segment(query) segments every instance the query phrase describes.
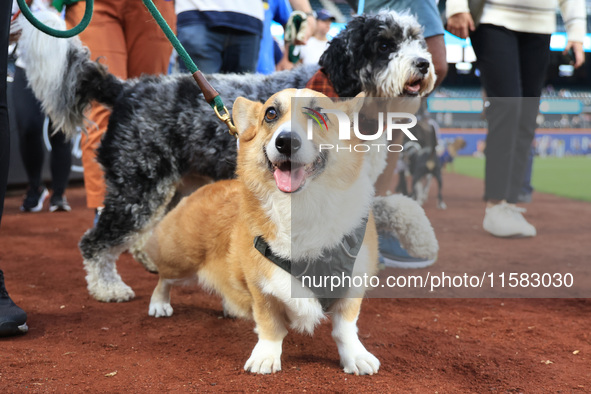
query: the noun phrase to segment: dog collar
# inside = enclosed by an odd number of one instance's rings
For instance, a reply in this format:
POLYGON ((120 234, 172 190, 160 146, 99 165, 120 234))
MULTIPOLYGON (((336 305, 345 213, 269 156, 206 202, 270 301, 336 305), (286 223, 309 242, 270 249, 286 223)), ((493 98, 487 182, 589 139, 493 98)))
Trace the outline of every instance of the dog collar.
POLYGON ((307 83, 306 88, 319 92, 331 98, 335 98, 339 97, 335 90, 333 85, 325 71, 323 67, 317 71, 307 83))
POLYGON ((313 260, 294 264, 291 260, 279 256, 274 253, 262 236, 255 236, 254 241, 254 246, 263 256, 300 281, 303 276, 310 277, 312 284, 325 282, 328 286, 320 286, 310 288, 317 297, 324 311, 328 310, 336 301, 344 296, 349 288, 342 280, 339 287, 331 287, 331 277, 348 277, 352 279, 352 274, 355 262, 363 241, 367 225, 368 217, 365 217, 362 222, 351 234, 345 235, 337 246, 323 252, 322 256, 313 260))

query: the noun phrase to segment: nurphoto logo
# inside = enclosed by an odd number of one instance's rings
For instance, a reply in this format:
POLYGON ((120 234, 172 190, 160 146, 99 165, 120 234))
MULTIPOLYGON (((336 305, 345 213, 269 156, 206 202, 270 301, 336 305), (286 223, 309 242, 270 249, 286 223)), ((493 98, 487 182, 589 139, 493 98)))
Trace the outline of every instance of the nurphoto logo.
MULTIPOLYGON (((372 133, 372 130, 360 129, 359 112, 353 113, 353 122, 345 112, 337 109, 321 109, 318 111, 308 107, 303 108, 311 112, 305 112, 309 117, 307 125, 307 139, 313 140, 313 134, 314 122, 322 129, 328 130, 328 126, 326 122, 324 114, 335 114, 338 120, 339 140, 351 140, 352 133, 358 138, 363 141, 375 141, 381 138, 385 132, 387 141, 393 140, 393 130, 401 130, 410 140, 414 141, 418 140, 409 129, 413 128, 417 123, 417 118, 412 114, 404 112, 378 112, 377 117, 377 121, 371 124, 377 124, 377 130, 372 133)), ((382 149, 386 149, 390 152, 402 152, 403 146, 399 144, 369 143, 363 143, 347 146, 346 147, 330 144, 319 144, 319 151, 326 150, 366 152, 373 148, 378 150, 382 149)), ((364 122, 364 127, 368 122, 364 122)))

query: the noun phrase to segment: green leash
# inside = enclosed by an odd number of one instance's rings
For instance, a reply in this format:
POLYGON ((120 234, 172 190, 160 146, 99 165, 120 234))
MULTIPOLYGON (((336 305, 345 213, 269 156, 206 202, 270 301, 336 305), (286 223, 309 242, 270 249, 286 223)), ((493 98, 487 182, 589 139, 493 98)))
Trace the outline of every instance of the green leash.
MULTIPOLYGON (((195 80, 202 91, 205 99, 213 109, 219 119, 226 124, 231 135, 238 137, 237 128, 232 123, 230 115, 221 98, 218 92, 214 89, 194 63, 161 14, 151 0, 142 0, 144 4, 147 8, 192 74, 195 80)), ((86 0, 86 7, 84 15, 80 23, 72 29, 64 31, 54 29, 40 22, 33 14, 24 0, 17 0, 20 10, 28 21, 39 30, 49 35, 60 38, 69 38, 79 34, 87 27, 90 22, 93 12, 94 0, 86 0)))
POLYGON ((82 32, 88 25, 90 23, 93 11, 94 0, 86 0, 86 6, 84 16, 78 25, 69 30, 63 31, 54 29, 40 22, 33 14, 24 0, 16 0, 22 13, 31 24, 41 31, 49 35, 60 38, 70 38, 82 32))

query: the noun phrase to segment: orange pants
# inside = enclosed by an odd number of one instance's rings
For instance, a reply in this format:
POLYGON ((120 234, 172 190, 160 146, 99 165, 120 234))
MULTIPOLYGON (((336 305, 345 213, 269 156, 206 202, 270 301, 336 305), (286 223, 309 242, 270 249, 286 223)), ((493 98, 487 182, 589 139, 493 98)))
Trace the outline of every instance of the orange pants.
MULTIPOLYGON (((82 42, 90 49, 91 59, 100 61, 108 67, 109 72, 122 79, 137 77, 143 74, 166 74, 172 50, 172 46, 152 17, 141 0, 95 0, 94 11, 90 25, 79 35, 82 42)), ((102 169, 96 160, 96 150, 107 127, 110 111, 101 105, 93 103, 89 119, 97 125, 92 125, 82 137, 81 145, 87 203, 88 208, 102 207, 106 188, 102 169)), ((86 5, 84 0, 67 7, 66 14, 66 23, 68 28, 75 26, 82 18, 86 5)), ((154 3, 174 31, 176 24, 173 0, 154 0, 154 3)))

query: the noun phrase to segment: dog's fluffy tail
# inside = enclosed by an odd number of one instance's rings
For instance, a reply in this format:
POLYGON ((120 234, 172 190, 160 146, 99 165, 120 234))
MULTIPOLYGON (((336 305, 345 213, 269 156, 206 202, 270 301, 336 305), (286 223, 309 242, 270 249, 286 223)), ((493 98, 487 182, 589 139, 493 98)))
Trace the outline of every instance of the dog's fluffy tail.
MULTIPOLYGON (((22 52, 21 56, 26 64, 26 72, 29 84, 42 105, 43 110, 48 114, 52 121, 55 129, 63 131, 68 137, 73 137, 79 127, 84 127, 85 119, 84 114, 94 99, 105 106, 111 107, 123 88, 123 82, 108 72, 105 66, 89 59, 90 51, 83 46, 77 37, 66 39, 53 37, 39 31, 21 16, 18 21, 22 28, 22 33, 19 43, 22 52)), ((38 19, 45 24, 56 29, 65 30, 65 23, 57 13, 47 10, 34 13, 38 19)))
POLYGON ((384 197, 378 197, 374 198, 373 211, 378 232, 390 233, 398 238, 403 248, 412 256, 428 259, 436 259, 438 254, 439 246, 432 226, 423 209, 417 202, 406 196, 397 194, 384 197))

